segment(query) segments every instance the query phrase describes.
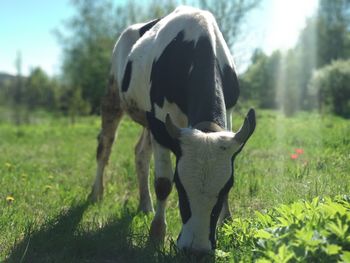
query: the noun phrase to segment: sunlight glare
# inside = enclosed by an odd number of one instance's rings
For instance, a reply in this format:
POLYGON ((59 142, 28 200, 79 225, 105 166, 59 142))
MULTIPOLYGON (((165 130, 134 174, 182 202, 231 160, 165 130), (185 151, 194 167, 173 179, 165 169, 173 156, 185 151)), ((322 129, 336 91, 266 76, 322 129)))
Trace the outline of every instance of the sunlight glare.
POLYGON ((297 40, 299 33, 305 25, 305 21, 307 17, 309 17, 316 12, 318 4, 318 0, 298 0, 290 1, 272 0, 271 3, 272 7, 271 16, 267 18, 269 21, 269 28, 270 34, 266 34, 265 45, 267 53, 270 54, 277 49, 282 49, 286 50, 294 46, 297 40))
MULTIPOLYGON (((276 143, 280 148, 286 140, 288 135, 288 127, 284 126, 282 119, 293 114, 289 109, 292 103, 294 105, 297 101, 302 99, 295 87, 287 82, 288 74, 296 74, 289 71, 288 64, 288 51, 296 45, 300 33, 305 27, 307 18, 312 16, 317 10, 318 0, 311 0, 305 1, 301 0, 289 1, 280 1, 274 0, 274 11, 271 20, 274 38, 268 39, 270 42, 270 53, 278 49, 282 50, 281 57, 278 68, 275 86, 276 88, 276 100, 278 107, 281 112, 278 116, 279 118, 276 125, 276 143)), ((310 68, 315 68, 316 62, 316 56, 317 44, 315 40, 316 28, 313 26, 310 38, 313 46, 309 50, 309 55, 310 61, 308 61, 310 68)), ((284 174, 285 172, 286 159, 280 161, 279 167, 276 167, 279 174, 284 174)), ((297 63, 299 69, 302 70, 306 66, 302 64, 306 61, 297 60, 292 63, 297 63)), ((319 134, 314 136, 320 137, 319 134)))

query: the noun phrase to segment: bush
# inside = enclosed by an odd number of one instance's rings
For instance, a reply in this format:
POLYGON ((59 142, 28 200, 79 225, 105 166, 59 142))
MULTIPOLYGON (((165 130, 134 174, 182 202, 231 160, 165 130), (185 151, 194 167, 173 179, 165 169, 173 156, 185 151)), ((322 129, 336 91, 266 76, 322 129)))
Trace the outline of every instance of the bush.
POLYGON ((328 110, 334 113, 343 117, 350 118, 350 60, 337 60, 326 66, 321 68, 314 73, 310 81, 309 85, 309 89, 311 96, 314 100, 314 104, 318 104, 320 110, 323 111, 328 110))
POLYGON ((270 56, 265 55, 261 50, 256 50, 252 58, 252 64, 247 70, 240 78, 241 89, 240 90, 242 99, 255 101, 258 107, 269 109, 274 109, 278 107, 278 104, 276 100, 277 85, 278 76, 277 72, 279 71, 281 60, 282 54, 278 51, 276 51, 270 56))
POLYGON ((258 262, 349 262, 350 258, 350 196, 338 196, 333 199, 327 198, 321 200, 317 197, 311 202, 301 201, 288 205, 281 205, 265 213, 256 212, 255 218, 251 219, 236 219, 231 223, 225 224, 219 233, 219 247, 227 252, 220 251, 219 255, 226 257, 232 257, 234 261, 258 262))

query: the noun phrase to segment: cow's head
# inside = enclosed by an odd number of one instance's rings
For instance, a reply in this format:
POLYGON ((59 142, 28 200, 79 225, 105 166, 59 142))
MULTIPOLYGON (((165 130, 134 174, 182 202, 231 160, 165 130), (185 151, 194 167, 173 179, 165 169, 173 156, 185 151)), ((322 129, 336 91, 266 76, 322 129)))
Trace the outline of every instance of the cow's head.
MULTIPOLYGON (((228 193, 233 184, 233 161, 235 157, 241 150, 255 129, 255 112, 251 109, 247 115, 243 124, 237 133, 222 130, 213 132, 203 132, 202 130, 207 130, 202 126, 201 131, 195 128, 178 128, 167 114, 165 125, 168 133, 179 144, 178 149, 176 167, 174 179, 178 193, 180 210, 183 226, 177 242, 179 248, 189 249, 199 252, 206 252, 215 249, 215 234, 217 221, 223 205, 223 199, 228 193)), ((217 125, 206 123, 208 130, 215 130, 217 125)))

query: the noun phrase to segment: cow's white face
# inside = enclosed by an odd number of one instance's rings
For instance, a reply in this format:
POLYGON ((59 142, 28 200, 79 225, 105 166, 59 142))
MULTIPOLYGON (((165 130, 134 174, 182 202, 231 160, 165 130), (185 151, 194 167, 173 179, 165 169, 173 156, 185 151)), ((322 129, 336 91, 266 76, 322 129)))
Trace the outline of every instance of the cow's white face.
POLYGON ((183 224, 182 229, 177 242, 179 248, 183 248, 198 252, 207 252, 215 248, 215 232, 217 221, 223 205, 224 198, 228 193, 233 184, 233 160, 235 155, 238 154, 254 130, 255 126, 255 117, 254 112, 250 112, 247 117, 241 129, 236 133, 226 131, 212 132, 206 133, 196 129, 180 129, 176 127, 170 122, 170 118, 167 118, 167 128, 170 135, 177 138, 180 145, 181 153, 177 158, 176 169, 174 179, 178 191, 180 211, 183 224))
POLYGON ((240 144, 234 141, 234 133, 230 132, 220 132, 206 133, 196 130, 189 130, 181 135, 180 144, 182 154, 177 163, 177 184, 181 183, 187 196, 183 198, 188 200, 180 200, 181 209, 189 209, 190 216, 183 220, 183 226, 178 241, 179 248, 191 248, 192 250, 205 251, 213 249, 214 244, 210 237, 214 238, 217 220, 223 203, 223 191, 227 193, 232 184, 230 180, 233 174, 232 159, 233 154, 240 149, 240 144), (220 209, 213 209, 217 205, 220 209), (226 184, 230 184, 230 187, 225 187, 226 184), (184 206, 190 206, 185 208, 184 206), (188 204, 183 203, 188 202, 188 204))

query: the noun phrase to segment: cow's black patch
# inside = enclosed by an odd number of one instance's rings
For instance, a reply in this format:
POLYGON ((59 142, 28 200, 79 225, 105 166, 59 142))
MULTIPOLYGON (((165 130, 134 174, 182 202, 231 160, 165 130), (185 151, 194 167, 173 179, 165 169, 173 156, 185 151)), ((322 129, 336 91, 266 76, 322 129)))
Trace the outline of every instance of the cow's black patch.
POLYGON ((158 200, 162 201, 166 200, 172 189, 172 183, 168 178, 160 177, 155 180, 155 188, 157 199, 158 200))
POLYGON ((225 185, 221 190, 219 193, 217 202, 212 210, 210 218, 210 226, 209 239, 211 243, 212 249, 216 249, 216 237, 215 239, 216 231, 216 227, 219 216, 223 206, 224 196, 228 195, 229 191, 232 187, 234 182, 234 163, 233 165, 234 158, 232 158, 232 163, 231 161, 232 167, 232 173, 230 178, 225 185))
POLYGON ((146 112, 147 121, 152 134, 155 140, 161 145, 171 150, 177 157, 181 157, 181 151, 180 144, 179 140, 175 139, 174 139, 169 135, 167 131, 164 123, 156 118, 153 113, 149 112, 146 112))
POLYGON ((127 63, 123 78, 122 83, 122 92, 126 92, 128 90, 130 82, 132 70, 132 63, 131 61, 127 61, 129 62, 127 63))
POLYGON ((153 20, 149 22, 140 28, 139 31, 140 37, 144 35, 143 34, 153 27, 156 23, 157 23, 162 19, 157 19, 153 20))
POLYGON ((150 94, 153 112, 155 102, 158 106, 163 107, 165 98, 171 103, 175 102, 181 110, 182 112, 187 113, 187 105, 188 73, 193 59, 194 41, 184 41, 184 32, 180 31, 177 35, 168 45, 157 60, 153 62, 150 79, 152 84, 150 94))
POLYGON ((239 84, 238 80, 237 75, 233 69, 229 66, 225 65, 223 69, 219 71, 221 76, 225 103, 226 109, 232 108, 236 103, 239 96, 240 91, 239 88, 239 84))
MULTIPOLYGON (((180 213, 182 219, 182 223, 184 224, 188 223, 187 222, 190 218, 192 214, 191 215, 191 210, 189 200, 186 192, 179 178, 178 174, 177 165, 179 158, 177 158, 177 161, 175 170, 174 179, 175 185, 177 189, 179 201, 179 205, 180 213)), ((179 235, 178 239, 180 237, 179 235)))
POLYGON ((171 103, 175 103, 183 113, 187 115, 189 121, 188 125, 193 126, 198 123, 205 121, 210 121, 216 123, 223 128, 225 127, 225 103, 223 94, 221 77, 210 40, 208 36, 202 36, 196 42, 184 40, 184 31, 180 31, 175 38, 171 41, 157 60, 153 62, 150 80, 151 82, 151 89, 150 94, 152 106, 152 110, 154 113, 154 103, 163 108, 165 98, 171 103))

